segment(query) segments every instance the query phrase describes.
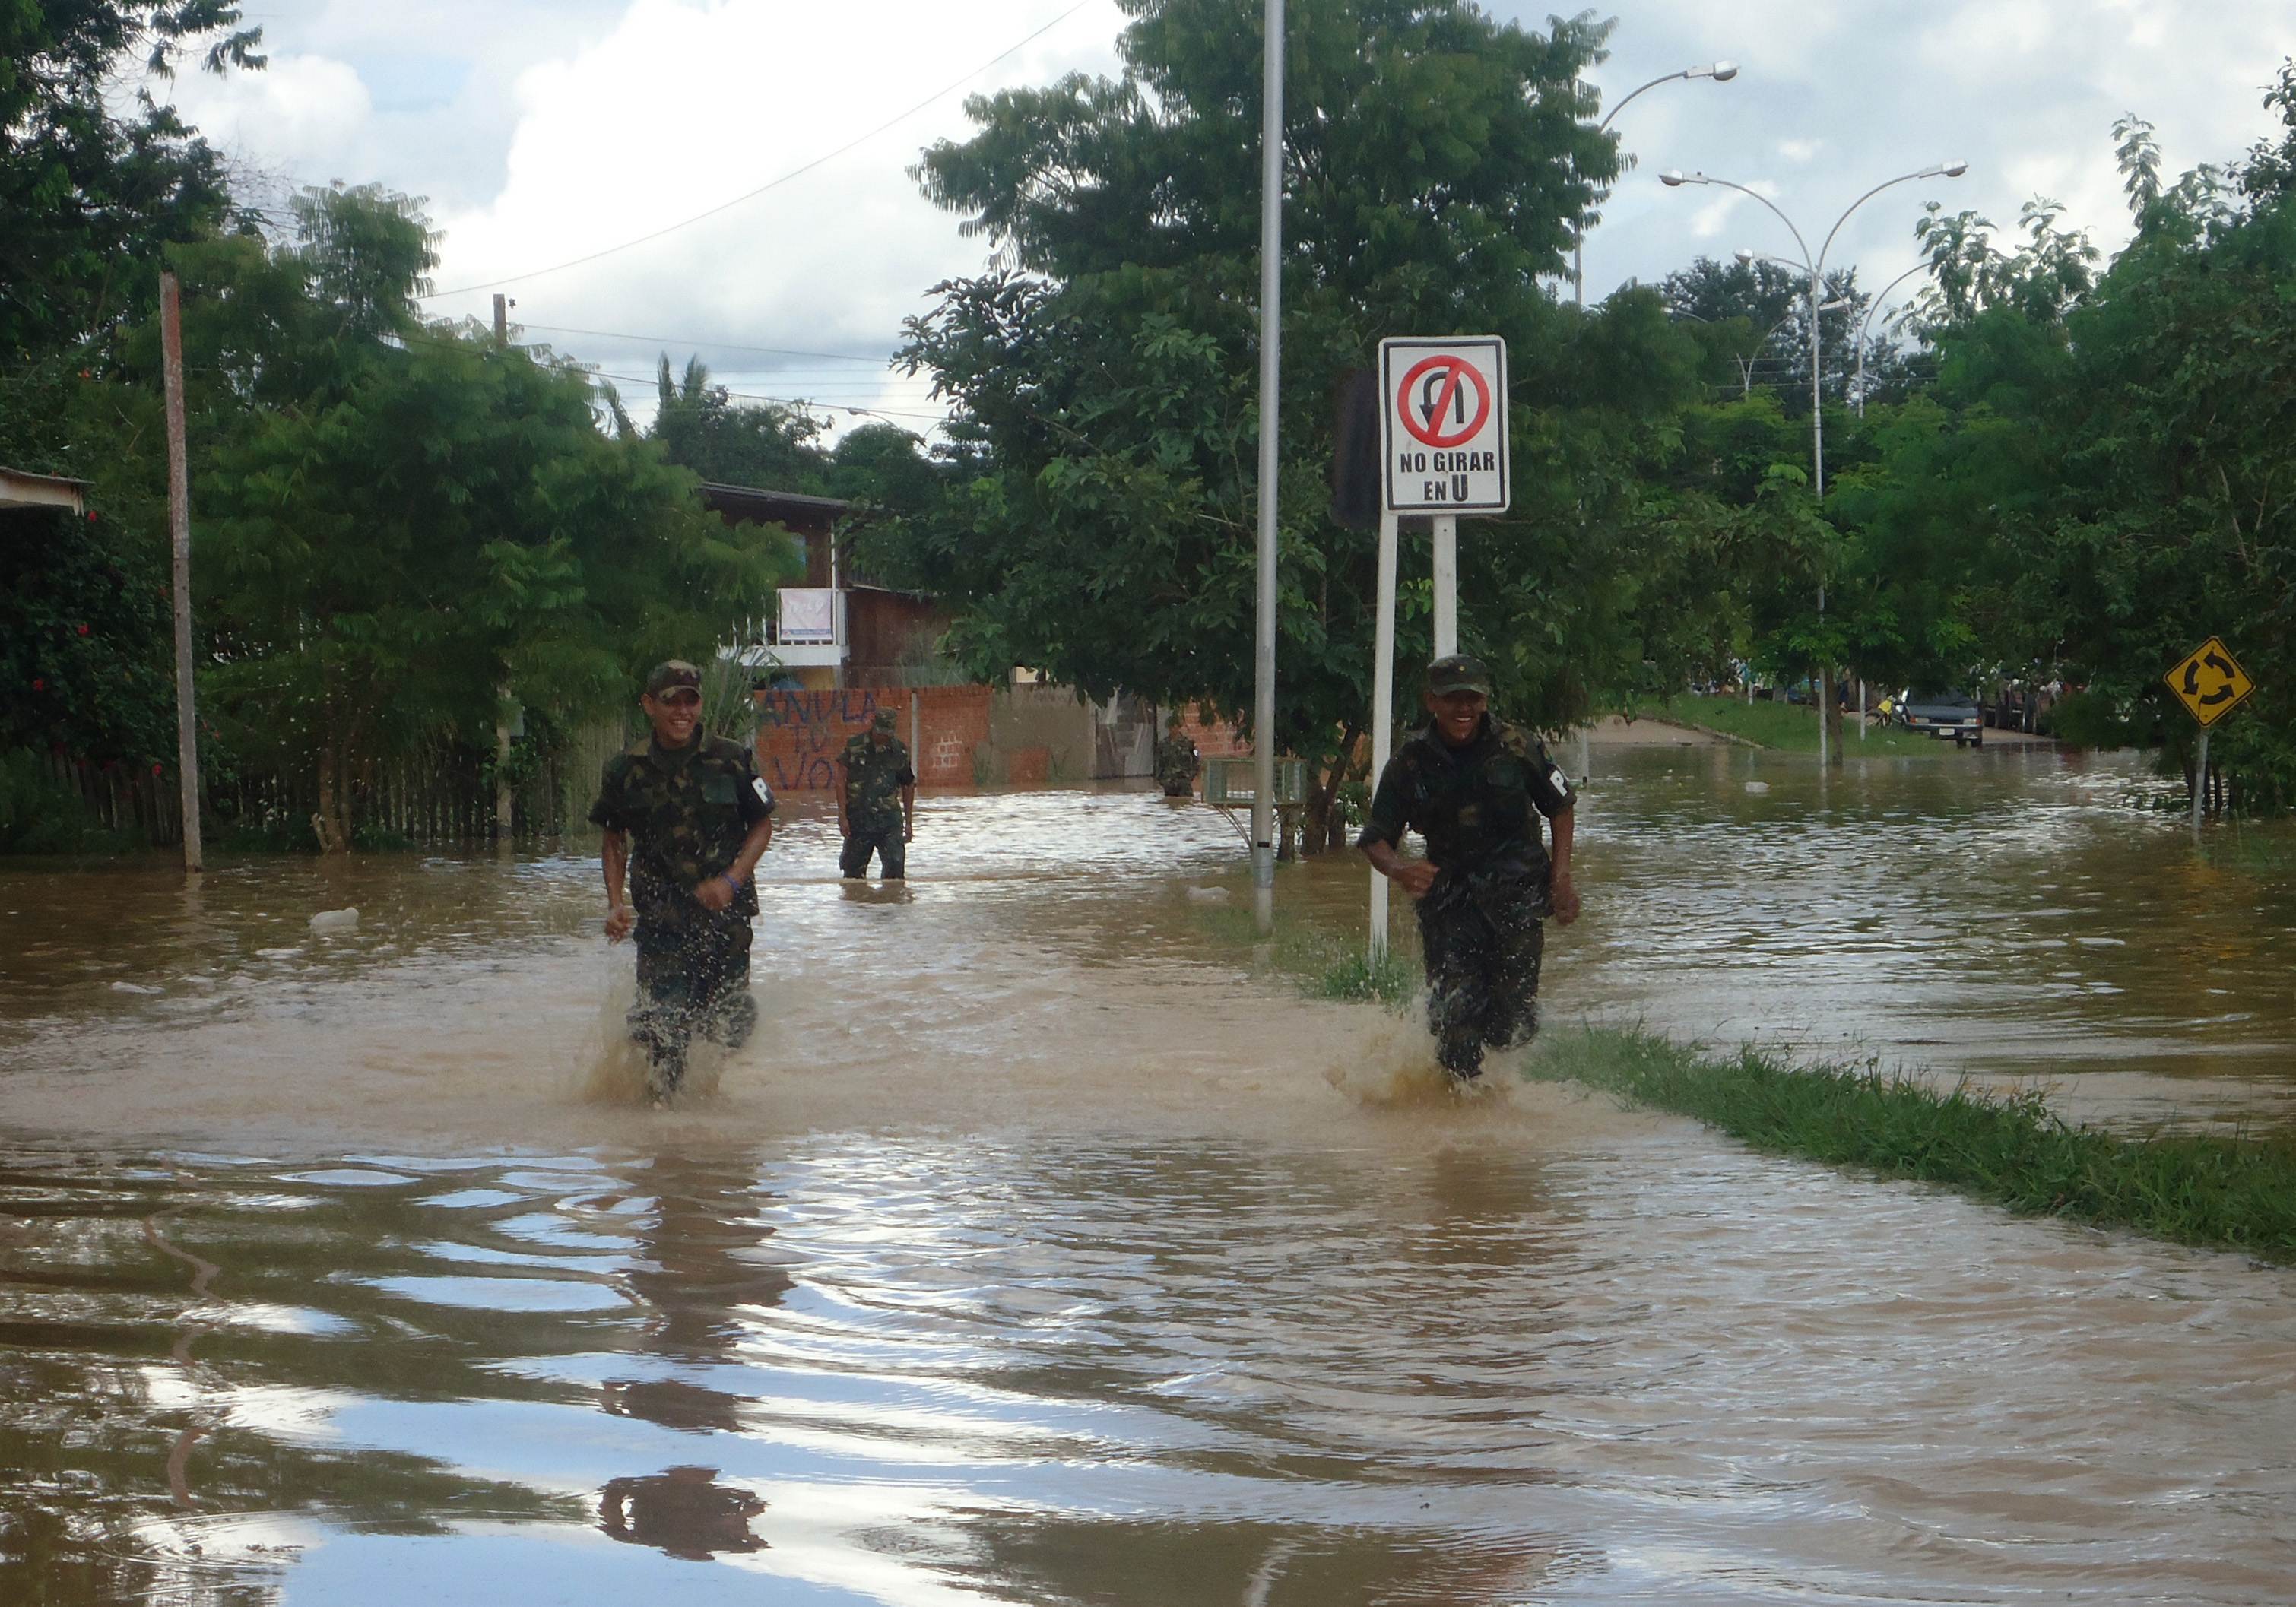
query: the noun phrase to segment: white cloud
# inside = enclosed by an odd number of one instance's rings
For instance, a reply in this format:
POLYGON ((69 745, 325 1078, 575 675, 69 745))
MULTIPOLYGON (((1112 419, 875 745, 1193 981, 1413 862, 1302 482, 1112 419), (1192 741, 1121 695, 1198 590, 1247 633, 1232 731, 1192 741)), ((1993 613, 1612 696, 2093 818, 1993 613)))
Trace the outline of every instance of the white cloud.
MULTIPOLYGON (((1742 66, 1733 82, 1667 84, 1633 103, 1617 127, 1640 164, 1623 182, 1585 244, 1589 295, 1600 295, 1630 277, 1651 283, 1708 248, 1714 215, 1702 198, 1660 188, 1654 174, 1676 166, 1741 180, 1785 179, 1779 203, 1815 249, 1845 209, 1876 184, 1948 158, 1970 161, 1965 177, 1897 185, 1865 202, 1841 228, 1828 263, 1857 265, 1866 283, 1884 282, 1915 258, 1911 231, 1925 201, 1983 212, 2007 226, 2036 191, 2066 202, 2065 225, 2090 229, 2108 252, 2125 241, 2129 225, 2112 165, 2110 123, 2131 109, 2155 121, 2169 170, 2234 156, 2268 131, 2259 94, 2288 48, 2289 0, 2220 0, 2170 5, 2157 0, 1975 0, 1939 7, 1869 0, 1644 0, 1621 11, 1609 60, 1592 76, 1611 97, 1685 62, 1727 56, 1742 66)), ((1536 27, 1551 6, 1505 0, 1496 9, 1536 27)), ((1743 242, 1769 250, 1768 236, 1743 242)))
MULTIPOLYGON (((274 170, 307 152, 348 158, 357 154, 373 115, 373 101, 357 71, 346 62, 324 54, 274 53, 263 72, 217 75, 185 72, 177 80, 175 100, 181 111, 217 146, 274 170)), ((358 173, 332 168, 319 177, 358 182, 358 173)))
MULTIPOLYGON (((429 198, 447 238, 439 283, 450 289, 542 267, 672 224, 819 156, 909 107, 1062 12, 1069 0, 848 0, 841 7, 780 0, 266 0, 269 72, 177 82, 186 113, 257 166, 309 182, 373 180, 429 198)), ((1828 257, 1880 283, 1915 258, 1911 228, 1925 200, 1986 212, 2006 227, 2036 190, 2055 197, 2110 250, 2128 231, 2107 132, 2115 114, 2135 109, 2155 121, 2170 169, 2236 154, 2267 129, 2258 94, 2287 47, 2288 0, 1958 0, 1921 7, 1882 0, 1642 0, 1623 12, 1595 81, 1612 97, 1688 63, 1728 57, 1742 66, 1734 81, 1664 83, 1634 102, 1616 126, 1636 161, 1587 241, 1587 286, 1596 297, 1630 276, 1648 281, 1724 246, 1789 250, 1784 230, 1728 192, 1662 189, 1659 169, 1701 169, 1763 189, 1816 246, 1841 212, 1876 183, 1948 157, 1970 160, 1967 177, 1895 186, 1858 208, 1828 257)), ((736 389, 929 412, 923 384, 819 359, 737 351, 740 345, 886 353, 934 280, 977 269, 985 250, 924 201, 905 171, 930 139, 967 134, 961 91, 815 172, 659 242, 508 287, 528 324, 668 336, 678 363, 695 344, 736 389)), ((1098 0, 964 89, 1045 83, 1065 70, 1113 71, 1118 6, 1098 0)), ((662 343, 537 332, 619 373, 647 374, 662 343)), ((1488 0, 1495 12, 1543 29, 1547 0, 1488 0)), ((489 298, 483 291, 440 301, 440 310, 484 316, 489 298)))

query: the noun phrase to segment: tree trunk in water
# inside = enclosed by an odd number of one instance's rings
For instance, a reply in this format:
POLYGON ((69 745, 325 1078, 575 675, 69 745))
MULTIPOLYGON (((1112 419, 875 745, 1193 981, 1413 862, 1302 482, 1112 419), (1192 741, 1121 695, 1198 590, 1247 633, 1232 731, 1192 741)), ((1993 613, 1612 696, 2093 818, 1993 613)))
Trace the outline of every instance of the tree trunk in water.
POLYGON ((1841 742, 1842 728, 1837 698, 1837 683, 1834 668, 1829 665, 1822 669, 1819 676, 1820 717, 1824 722, 1829 767, 1840 767, 1846 761, 1841 742))
POLYGON ((1352 723, 1346 726, 1333 765, 1311 791, 1307 800, 1300 847, 1304 855, 1320 855, 1343 844, 1345 832, 1344 822, 1333 820, 1337 807, 1337 795, 1348 778, 1361 733, 1359 727, 1352 723))
POLYGON ((318 757, 317 809, 313 817, 314 831, 323 852, 330 854, 347 852, 350 847, 347 816, 348 801, 342 783, 340 751, 332 741, 323 745, 318 757))

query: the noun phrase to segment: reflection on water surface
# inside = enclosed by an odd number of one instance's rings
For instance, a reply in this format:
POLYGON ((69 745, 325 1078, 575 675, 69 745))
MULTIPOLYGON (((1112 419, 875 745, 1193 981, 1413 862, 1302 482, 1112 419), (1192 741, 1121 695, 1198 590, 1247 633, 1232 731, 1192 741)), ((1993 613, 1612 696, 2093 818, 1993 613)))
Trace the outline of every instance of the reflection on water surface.
MULTIPOLYGON (((1943 1195, 1747 1155, 1690 1125, 1529 1086, 1467 1109, 1361 1097, 1425 1070, 1416 1032, 1371 1010, 1307 1004, 1214 948, 1187 886, 1239 886, 1225 824, 1135 794, 933 800, 906 892, 838 887, 817 817, 778 842, 758 952, 772 1029, 726 1070, 717 1100, 661 1119, 586 1095, 619 1013, 584 860, 241 866, 186 898, 160 876, 0 873, 0 910, 34 939, 10 957, 0 1063, 15 1131, 0 1184, 0 1602, 94 1603, 928 1602, 2274 1601, 2296 1567, 2296 1302, 2286 1271, 1998 1214, 1943 1195), (313 938, 308 913, 357 903, 352 938, 313 938)), ((1585 829, 1590 920, 1555 945, 1549 1014, 1639 1015, 1704 1033, 1759 1029, 2008 1067, 2028 1055, 2138 1100, 2214 1089, 2269 1111, 2282 1087, 2292 1001, 2267 972, 2296 918, 2269 853, 2243 868, 2195 860, 2174 828, 2121 807, 2132 771, 2002 755, 1816 777, 1745 751, 1599 755, 1585 829), (2197 889, 2228 913, 2169 914, 2197 889)), ((1343 865, 1286 872, 1286 906, 1354 922, 1361 875, 1343 865)))

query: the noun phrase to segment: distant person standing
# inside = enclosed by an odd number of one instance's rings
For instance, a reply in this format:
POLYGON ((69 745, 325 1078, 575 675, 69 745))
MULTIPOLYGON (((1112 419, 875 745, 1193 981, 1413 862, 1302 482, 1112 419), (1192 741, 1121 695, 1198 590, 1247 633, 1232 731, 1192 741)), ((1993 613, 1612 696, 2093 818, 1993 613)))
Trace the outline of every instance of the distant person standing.
POLYGON ((906 747, 895 734, 898 721, 892 709, 882 709, 875 713, 869 731, 849 739, 840 759, 839 813, 844 843, 840 860, 841 874, 849 880, 865 877, 873 851, 877 855, 885 880, 905 880, 906 845, 913 840, 915 775, 906 747))
POLYGON ((603 861, 608 906, 604 929, 612 942, 636 934, 637 994, 627 1017, 631 1036, 649 1054, 649 1091, 658 1104, 676 1094, 684 1078, 692 1039, 698 1033, 737 1049, 754 1030, 758 1009, 749 992, 751 924, 758 907, 751 876, 770 840, 775 803, 746 745, 700 732, 701 672, 690 662, 668 660, 651 671, 641 702, 652 729, 647 738, 606 762, 590 820, 603 830, 603 861))
POLYGON ((1374 865, 1414 898, 1422 932, 1429 994, 1428 1014, 1442 1066, 1462 1082, 1480 1076, 1486 1050, 1527 1043, 1538 1029, 1537 993, 1543 955, 1545 914, 1568 925, 1581 911, 1570 873, 1575 797, 1567 779, 1536 737, 1489 714, 1490 676, 1479 660, 1453 654, 1429 665, 1424 700, 1431 721, 1391 758, 1380 776, 1358 844, 1374 865), (1424 835, 1428 857, 1406 861, 1398 849, 1411 828, 1424 835), (1552 823, 1552 854, 1541 840, 1540 816, 1552 823))
POLYGON ((1157 743, 1154 755, 1155 775, 1166 798, 1183 799, 1192 797, 1194 781, 1203 767, 1196 744, 1185 733, 1183 717, 1176 712, 1168 720, 1165 737, 1157 743))

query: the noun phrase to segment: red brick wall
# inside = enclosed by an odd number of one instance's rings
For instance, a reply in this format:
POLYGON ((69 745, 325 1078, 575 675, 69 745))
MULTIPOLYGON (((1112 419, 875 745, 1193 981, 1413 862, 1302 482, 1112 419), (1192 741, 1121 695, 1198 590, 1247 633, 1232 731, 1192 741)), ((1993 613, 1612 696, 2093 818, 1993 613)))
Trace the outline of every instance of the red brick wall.
POLYGON ((1250 757, 1252 750, 1250 743, 1240 736, 1234 726, 1226 722, 1215 720, 1201 706, 1191 704, 1183 709, 1183 733, 1196 743, 1200 756, 1205 758, 1250 757))
POLYGON ((816 692, 772 691, 758 693, 758 762, 761 775, 776 791, 832 791, 837 784, 836 762, 849 737, 867 731, 879 708, 892 709, 898 718, 898 736, 909 742, 911 698, 916 698, 922 736, 912 759, 922 786, 969 787, 974 784, 973 754, 988 740, 992 689, 985 686, 941 686, 914 689, 862 687, 816 692))

